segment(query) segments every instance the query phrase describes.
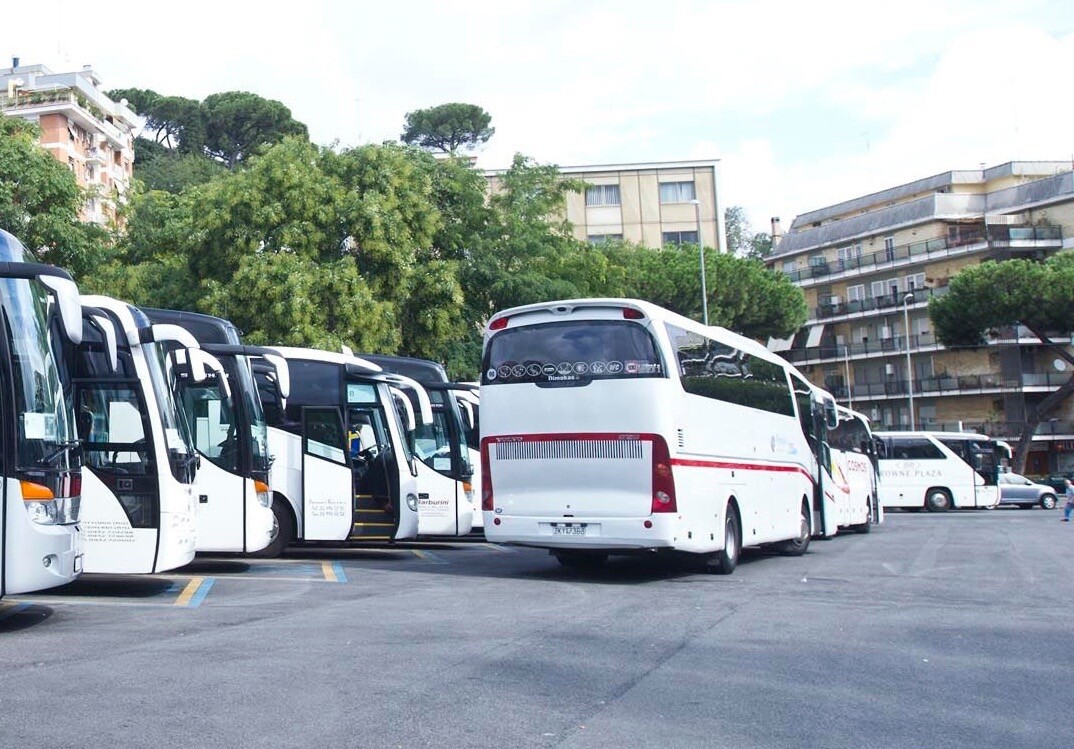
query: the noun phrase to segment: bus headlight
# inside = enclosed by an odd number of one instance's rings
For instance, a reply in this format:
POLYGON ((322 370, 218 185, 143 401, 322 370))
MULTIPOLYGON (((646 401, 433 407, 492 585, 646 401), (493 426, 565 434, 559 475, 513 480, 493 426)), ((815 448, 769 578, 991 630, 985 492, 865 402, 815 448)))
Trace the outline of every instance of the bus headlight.
POLYGON ((272 495, 269 485, 259 480, 254 480, 254 486, 257 499, 261 506, 265 508, 270 508, 272 504, 272 495))
POLYGON ((24 505, 32 522, 43 525, 52 525, 57 523, 57 512, 55 500, 25 500, 24 505))
MULTIPOLYGON (((56 497, 51 488, 34 481, 20 480, 24 505, 32 522, 43 525, 66 525, 78 522, 80 507, 80 496, 56 497)), ((80 491, 80 481, 78 486, 68 487, 80 491)))
POLYGON ((406 503, 408 508, 413 512, 417 512, 418 508, 418 497, 412 493, 408 493, 406 496, 406 503))

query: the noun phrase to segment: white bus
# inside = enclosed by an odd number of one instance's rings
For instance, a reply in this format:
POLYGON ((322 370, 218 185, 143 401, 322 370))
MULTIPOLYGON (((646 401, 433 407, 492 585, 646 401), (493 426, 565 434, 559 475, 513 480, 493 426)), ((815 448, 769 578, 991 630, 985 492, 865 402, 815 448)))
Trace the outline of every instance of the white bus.
POLYGON ((15 237, 0 229, 0 351, 0 460, 4 482, 0 497, 0 596, 30 592, 66 584, 81 572, 82 542, 79 531, 81 479, 72 405, 63 390, 56 348, 62 338, 78 344, 82 336, 82 321, 77 288, 67 273, 54 267, 23 262, 28 253, 15 237))
MULTIPOLYGON (((412 455, 406 434, 410 425, 404 423, 397 406, 411 402, 398 388, 418 387, 408 379, 382 372, 378 366, 351 355, 305 348, 272 347, 286 359, 290 375, 290 395, 283 404, 263 372, 256 372, 258 391, 268 426, 269 449, 272 459, 270 482, 279 531, 273 545, 282 549, 294 541, 388 541, 413 538, 418 534, 417 460, 412 455)), ((427 398, 421 402, 422 421, 432 420, 427 398)))
MULTIPOLYGON (((481 491, 480 428, 480 408, 479 383, 457 382, 452 383, 456 400, 461 410, 463 421, 465 443, 472 470, 471 484, 476 498, 480 503, 481 491)), ((474 514, 473 533, 483 533, 483 513, 478 506, 478 511, 474 514)))
POLYGON ((814 509, 823 486, 817 456, 822 443, 824 421, 813 389, 787 362, 759 347, 739 348, 737 339, 648 303, 627 299, 582 299, 531 305, 494 314, 485 331, 481 388, 482 420, 482 494, 485 535, 490 541, 546 548, 564 565, 600 564, 612 553, 679 551, 700 555, 714 571, 733 571, 743 546, 772 545, 790 554, 804 554, 814 530, 814 509))
MULTIPOLYGON (((408 377, 420 384, 430 399, 433 419, 429 424, 418 423, 410 435, 412 451, 418 459, 419 536, 464 536, 469 534, 480 511, 472 482, 474 473, 467 444, 462 410, 443 366, 430 360, 407 357, 362 353, 358 357, 381 367, 384 371, 408 377)), ((418 407, 419 392, 412 389, 408 392, 413 407, 418 407)))
POLYGON ((152 325, 140 310, 122 301, 102 296, 81 296, 86 331, 82 345, 68 349, 67 372, 74 395, 77 428, 84 452, 82 530, 85 538, 85 572, 145 574, 162 572, 188 564, 194 558, 196 537, 194 481, 199 461, 186 419, 179 409, 173 393, 176 363, 168 351, 173 344, 185 350, 191 366, 204 379, 206 358, 190 334, 174 325, 152 325))
POLYGON ((872 525, 883 522, 883 511, 878 495, 879 470, 876 447, 867 417, 857 412, 837 405, 838 424, 828 431, 828 442, 831 453, 832 476, 839 489, 834 493, 838 498, 836 513, 838 527, 865 533, 871 532, 872 525))
POLYGON ((879 459, 881 505, 885 508, 925 509, 935 513, 957 508, 994 508, 1000 498, 998 479, 1000 461, 1007 453, 999 442, 981 434, 960 432, 876 432, 879 459))
MULTIPOLYGON (((243 346, 236 326, 227 320, 199 313, 156 309, 142 309, 152 322, 178 325, 193 335, 204 351, 215 357, 223 367, 226 377, 212 373, 205 382, 197 383, 184 372, 179 380, 178 401, 193 429, 196 446, 202 459, 196 482, 197 508, 197 552, 257 552, 265 549, 277 538, 278 526, 273 510, 269 478, 270 459, 266 424, 252 371, 262 360, 270 366, 279 397, 286 398, 289 379, 285 360, 272 349, 243 346)), ((282 549, 273 548, 264 554, 275 557, 282 549)))

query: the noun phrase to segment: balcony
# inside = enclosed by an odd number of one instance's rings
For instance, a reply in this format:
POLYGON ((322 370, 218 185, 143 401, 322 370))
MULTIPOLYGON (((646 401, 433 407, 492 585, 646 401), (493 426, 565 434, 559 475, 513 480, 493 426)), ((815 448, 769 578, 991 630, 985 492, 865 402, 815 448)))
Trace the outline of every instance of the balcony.
POLYGON ((813 319, 818 320, 827 319, 847 315, 857 315, 864 316, 868 313, 890 311, 901 309, 906 295, 911 294, 913 298, 909 302, 910 306, 927 302, 930 297, 945 295, 949 290, 948 285, 934 288, 924 288, 906 292, 899 292, 882 296, 831 304, 822 304, 813 309, 813 319))
MULTIPOLYGON (((846 345, 826 344, 818 347, 777 352, 783 357, 794 364, 817 363, 824 360, 840 360, 865 356, 887 355, 905 353, 908 339, 904 336, 893 336, 873 341, 863 341, 846 345)), ((909 336, 909 345, 912 353, 928 347, 936 347, 941 346, 933 333, 926 333, 909 336)))
MULTIPOLYGON (((1043 373, 1039 374, 1024 374, 1017 378, 1004 378, 995 374, 951 376, 944 375, 913 379, 913 390, 915 397, 933 397, 947 395, 966 395, 1003 392, 1024 392, 1028 391, 1047 392, 1057 389, 1070 379, 1070 375, 1059 373, 1043 373)), ((908 394, 908 380, 891 380, 885 382, 854 384, 850 394, 854 401, 879 400, 896 397, 906 398, 908 394)), ((846 385, 830 389, 837 400, 848 400, 846 385)))
POLYGON ((829 279, 840 274, 861 275, 881 266, 888 267, 913 264, 963 253, 973 246, 987 243, 991 249, 1020 250, 1059 249, 1062 245, 1061 227, 1051 226, 1023 227, 1000 225, 993 225, 986 227, 979 226, 964 229, 954 235, 896 247, 841 260, 813 261, 807 269, 783 271, 794 283, 803 285, 807 282, 822 279, 829 279))

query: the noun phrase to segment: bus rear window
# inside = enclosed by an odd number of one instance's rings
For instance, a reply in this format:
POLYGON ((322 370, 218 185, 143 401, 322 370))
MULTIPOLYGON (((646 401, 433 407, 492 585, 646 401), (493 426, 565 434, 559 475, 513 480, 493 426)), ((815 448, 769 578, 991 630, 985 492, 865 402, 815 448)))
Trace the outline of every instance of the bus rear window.
POLYGON ((620 320, 588 320, 539 324, 501 331, 492 336, 487 345, 482 370, 482 385, 531 383, 564 385, 583 384, 596 380, 665 377, 666 373, 651 334, 638 324, 620 320))

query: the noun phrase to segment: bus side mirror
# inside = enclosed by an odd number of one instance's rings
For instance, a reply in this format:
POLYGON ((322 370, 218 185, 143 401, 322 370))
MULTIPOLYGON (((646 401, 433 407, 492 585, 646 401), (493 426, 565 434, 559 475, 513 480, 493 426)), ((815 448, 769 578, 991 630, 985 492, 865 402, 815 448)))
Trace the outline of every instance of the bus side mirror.
POLYGON ((70 342, 77 345, 83 341, 83 323, 81 302, 77 286, 71 279, 52 275, 42 275, 37 278, 47 288, 52 291, 56 299, 60 317, 65 335, 70 342))

